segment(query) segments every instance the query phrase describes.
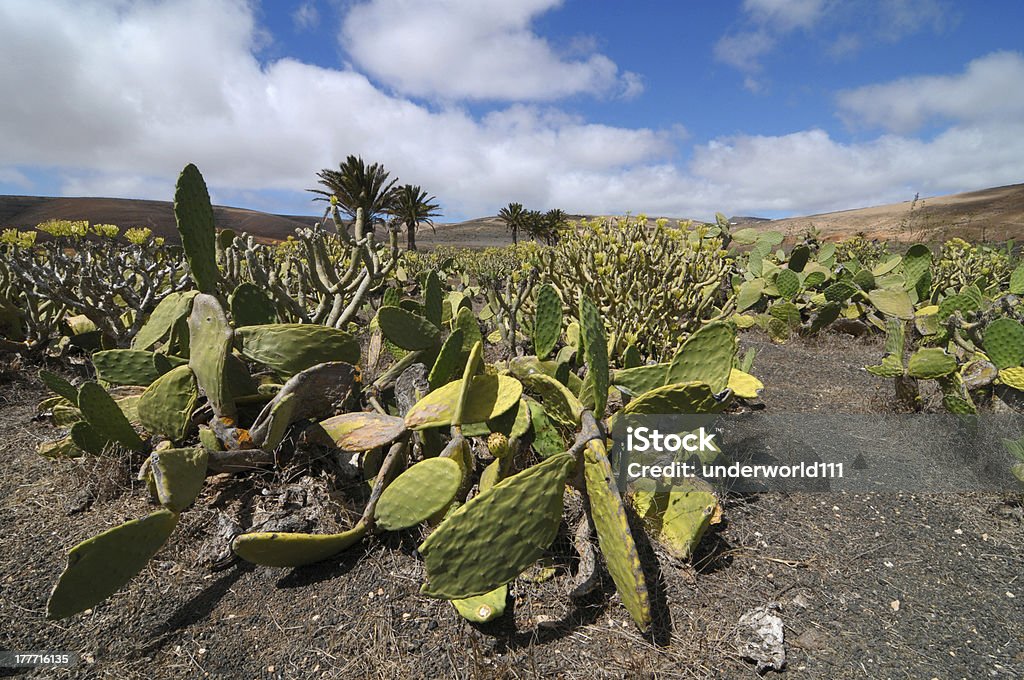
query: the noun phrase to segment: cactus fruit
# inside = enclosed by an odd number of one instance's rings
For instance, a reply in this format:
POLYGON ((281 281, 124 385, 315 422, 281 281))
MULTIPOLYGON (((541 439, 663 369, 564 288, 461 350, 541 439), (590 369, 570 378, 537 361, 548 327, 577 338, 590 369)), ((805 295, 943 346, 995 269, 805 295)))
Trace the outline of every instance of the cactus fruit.
POLYGON ((191 422, 191 417, 198 400, 198 387, 193 372, 186 364, 171 370, 153 382, 141 396, 138 407, 141 424, 149 432, 162 435, 176 441, 183 439, 187 433, 191 422))
POLYGON ((417 525, 444 509, 452 502, 463 480, 462 469, 456 461, 450 458, 437 457, 423 460, 404 471, 384 489, 375 508, 374 517, 377 526, 386 530, 398 531, 417 525))
POLYGON ((342 451, 361 452, 388 445, 398 439, 406 430, 405 421, 398 417, 374 413, 346 413, 329 418, 320 422, 321 426, 342 451))
POLYGON ((532 392, 540 396, 547 414, 557 422, 567 427, 573 428, 579 425, 584 408, 583 404, 565 385, 553 378, 543 373, 534 373, 524 377, 524 385, 532 392))
POLYGON ((423 316, 406 310, 400 307, 383 306, 378 310, 376 319, 385 337, 401 349, 408 350, 420 350, 433 348, 441 343, 441 332, 439 327, 423 316))
POLYGON ((726 323, 716 322, 704 326, 692 334, 684 343, 668 367, 664 384, 670 384, 693 381, 699 381, 709 385, 716 394, 727 387, 737 348, 736 332, 726 323))
POLYGON ((509 455, 511 451, 509 444, 509 438, 504 434, 500 432, 492 432, 487 439, 487 450, 496 458, 503 458, 509 455))
POLYGON ((561 334, 563 321, 562 302, 556 289, 551 284, 543 284, 537 294, 533 331, 534 350, 537 357, 543 359, 553 350, 561 334))
POLYGON ((189 365, 200 388, 207 398, 217 416, 232 419, 236 416, 235 406, 225 377, 227 358, 230 352, 233 334, 223 310, 215 297, 201 293, 194 298, 188 323, 190 334, 190 354, 189 365))
POLYGON ((239 328, 235 333, 241 353, 246 357, 264 365, 283 377, 288 378, 319 363, 330 362, 340 362, 357 365, 361 358, 359 342, 349 333, 335 328, 314 324, 270 324, 239 328))
POLYGON ((122 349, 115 349, 96 352, 91 356, 98 380, 111 385, 147 386, 171 368, 166 357, 149 351, 122 349))
POLYGON ((168 336, 176 323, 189 315, 193 299, 199 292, 193 290, 181 292, 172 292, 162 299, 157 305, 146 322, 135 336, 132 343, 132 349, 141 350, 149 349, 158 342, 168 336))
POLYGON ((613 580, 624 605, 639 628, 645 632, 651 624, 650 604, 645 580, 626 514, 602 440, 593 438, 584 447, 584 472, 591 513, 598 536, 600 547, 613 580))
POLYGON ((874 289, 867 293, 869 299, 874 306, 885 315, 907 320, 913 320, 915 312, 913 302, 905 292, 891 289, 874 289))
POLYGON ((144 518, 130 521, 99 534, 75 546, 68 554, 67 565, 50 596, 47 606, 47 619, 62 619, 85 610, 104 600, 118 590, 137 574, 165 543, 178 521, 178 514, 162 508, 144 518))
MULTIPOLYGON (((523 385, 511 376, 488 375, 474 376, 466 403, 466 409, 462 415, 462 421, 469 423, 481 422, 495 418, 516 405, 522 393, 523 385)), ((463 387, 463 379, 458 379, 428 394, 414 405, 405 416, 405 423, 408 428, 416 430, 435 427, 444 427, 453 424, 463 387)))
POLYGON ((913 378, 922 379, 934 379, 949 375, 958 369, 956 358, 946 353, 940 348, 923 348, 915 352, 909 359, 907 370, 907 375, 913 378))
POLYGON ((99 435, 107 440, 119 443, 132 450, 141 451, 144 445, 128 419, 113 398, 99 384, 92 382, 86 382, 79 388, 78 406, 89 426, 99 435))
POLYGON ((607 402, 609 385, 609 363, 606 337, 600 313, 594 303, 588 298, 581 296, 579 306, 579 318, 581 330, 581 338, 588 371, 588 377, 592 382, 593 386, 594 404, 593 410, 599 417, 603 416, 607 402))
POLYGON ((233 321, 236 327, 273 324, 277 322, 277 309, 274 303, 260 287, 250 282, 243 282, 236 287, 229 297, 229 307, 233 321))
POLYGON ((221 278, 216 261, 216 235, 213 211, 205 181, 195 164, 189 164, 182 170, 177 182, 174 199, 174 213, 183 248, 196 286, 201 292, 211 295, 215 295, 221 278))
POLYGON ((165 508, 179 513, 189 506, 199 494, 205 481, 207 471, 208 453, 204 447, 165 449, 153 452, 150 457, 150 468, 159 501, 165 508))
POLYGON ((998 369, 1017 367, 1024 363, 1024 326, 1014 318, 1004 317, 992 321, 984 330, 983 344, 985 352, 998 369))
POLYGON ((638 489, 632 494, 632 503, 648 531, 677 559, 689 559, 709 526, 720 521, 721 509, 714 493, 696 480, 690 480, 685 488, 661 492, 638 489))
POLYGON ((452 600, 452 604, 463 618, 474 623, 487 623, 503 615, 505 610, 508 593, 508 585, 503 585, 485 594, 459 600, 452 600))
POLYGON ((540 557, 556 536, 561 519, 565 480, 576 466, 575 457, 565 452, 501 481, 454 511, 418 548, 424 558, 429 582, 421 589, 424 594, 454 600, 483 595, 510 581, 540 557))
POLYGON ((282 568, 299 567, 322 561, 341 553, 360 541, 367 533, 367 526, 361 522, 348 531, 336 534, 318 534, 263 532, 244 533, 236 536, 232 543, 232 549, 238 556, 247 561, 259 565, 282 568))

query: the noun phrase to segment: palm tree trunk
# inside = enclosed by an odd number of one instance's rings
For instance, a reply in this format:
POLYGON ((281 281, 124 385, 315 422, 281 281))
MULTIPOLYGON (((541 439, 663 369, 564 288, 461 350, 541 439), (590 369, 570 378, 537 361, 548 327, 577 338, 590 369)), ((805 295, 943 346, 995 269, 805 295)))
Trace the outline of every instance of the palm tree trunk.
POLYGON ((407 250, 412 251, 417 251, 416 240, 416 225, 412 223, 406 223, 407 233, 407 250))

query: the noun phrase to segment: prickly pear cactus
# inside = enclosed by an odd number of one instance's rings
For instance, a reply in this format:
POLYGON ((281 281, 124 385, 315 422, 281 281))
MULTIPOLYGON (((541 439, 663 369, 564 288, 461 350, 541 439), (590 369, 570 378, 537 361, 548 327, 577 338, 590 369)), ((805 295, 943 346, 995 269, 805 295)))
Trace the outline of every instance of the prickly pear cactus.
POLYGON ((433 516, 451 503, 462 483, 463 475, 460 467, 452 458, 427 458, 417 463, 398 476, 383 492, 376 507, 374 516, 377 526, 386 530, 400 530, 414 526, 433 516))
POLYGON ((174 200, 174 213, 183 248, 196 286, 199 291, 211 295, 216 294, 221 277, 216 262, 216 235, 213 211, 205 181, 195 164, 189 164, 182 170, 177 183, 174 200))
POLYGON ((174 441, 180 441, 185 437, 191 424, 191 416, 197 404, 199 395, 198 388, 193 372, 186 364, 169 371, 152 383, 141 396, 138 407, 139 416, 143 427, 151 433, 163 435, 174 441))
POLYGON ((561 334, 563 321, 562 302, 556 289, 551 284, 544 284, 539 289, 537 295, 533 334, 534 350, 538 358, 544 358, 553 350, 561 334))

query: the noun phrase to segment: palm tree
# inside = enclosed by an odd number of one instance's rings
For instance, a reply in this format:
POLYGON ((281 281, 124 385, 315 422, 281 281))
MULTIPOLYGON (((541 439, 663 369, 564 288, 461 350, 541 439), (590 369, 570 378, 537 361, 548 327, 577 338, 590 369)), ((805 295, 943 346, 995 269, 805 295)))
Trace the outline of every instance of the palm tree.
POLYGON ((388 180, 389 174, 379 162, 367 166, 360 156, 349 155, 344 163, 340 163, 339 170, 323 169, 317 173, 321 185, 327 187, 326 191, 322 189, 311 189, 307 190, 322 196, 313 200, 329 200, 336 198, 338 206, 342 212, 354 219, 358 209, 362 207, 365 223, 371 230, 373 226, 390 207, 393 196, 392 191, 398 179, 388 180))
POLYGON ((512 233, 513 241, 514 245, 518 243, 518 234, 520 230, 525 230, 529 223, 529 212, 525 210, 522 204, 518 203, 511 203, 499 211, 498 217, 505 223, 506 229, 512 233))
POLYGON ((417 250, 415 237, 417 227, 421 224, 427 224, 433 229, 434 225, 431 218, 442 215, 438 211, 440 206, 434 203, 436 197, 430 196, 417 185, 407 184, 393 189, 392 204, 388 212, 406 227, 407 235, 407 248, 411 251, 417 250))

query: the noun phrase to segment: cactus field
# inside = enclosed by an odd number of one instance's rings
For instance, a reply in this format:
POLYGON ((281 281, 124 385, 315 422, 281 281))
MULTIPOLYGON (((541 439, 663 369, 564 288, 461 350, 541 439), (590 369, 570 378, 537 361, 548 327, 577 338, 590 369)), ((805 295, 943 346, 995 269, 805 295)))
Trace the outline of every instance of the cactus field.
MULTIPOLYGON (((850 414, 873 422, 862 444, 879 452, 931 418, 953 418, 966 431, 989 418, 1024 424, 1024 260, 1016 243, 892 243, 740 227, 721 214, 711 223, 630 217, 571 220, 545 241, 474 250, 446 246, 406 252, 395 227, 380 228, 361 208, 348 218, 332 195, 319 221, 274 244, 218 225, 201 169, 189 163, 172 188, 177 237, 165 240, 146 230, 57 220, 0 234, 0 417, 7 428, 1 489, 0 649, 64 649, 79 653, 87 669, 105 677, 708 677, 749 677, 768 667, 741 642, 743 614, 769 603, 785 623, 785 673, 797 677, 891 676, 913 661, 924 676, 1024 676, 1024 505, 1024 426, 1005 442, 1005 460, 982 471, 1012 486, 957 493, 907 491, 730 492, 699 479, 667 488, 619 484, 623 425, 644 417, 692 417, 708 423, 781 414, 850 414)), ((850 441, 826 430, 792 432, 794 441, 850 441)), ((920 459, 910 477, 927 481, 938 462, 920 459)), ((724 460, 718 450, 698 456, 703 465, 724 460)))

